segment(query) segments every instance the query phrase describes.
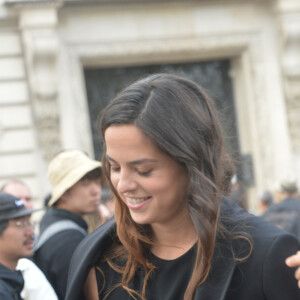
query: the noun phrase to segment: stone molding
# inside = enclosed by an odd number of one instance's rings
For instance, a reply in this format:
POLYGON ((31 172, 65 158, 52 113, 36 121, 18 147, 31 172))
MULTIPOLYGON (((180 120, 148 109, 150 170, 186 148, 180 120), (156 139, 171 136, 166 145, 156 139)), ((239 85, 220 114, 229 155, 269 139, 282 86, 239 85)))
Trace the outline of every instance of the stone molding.
POLYGON ((300 20, 300 2, 297 0, 293 0, 285 1, 281 0, 277 2, 277 9, 279 24, 281 32, 281 43, 282 55, 281 59, 284 84, 284 88, 288 118, 293 152, 300 155, 300 138, 299 134, 300 130, 300 117, 299 119, 300 111, 300 20))
MULTIPOLYGON (((269 108, 261 109, 265 102, 263 100, 265 96, 264 83, 265 71, 260 67, 261 63, 261 32, 253 32, 245 32, 238 34, 230 33, 226 35, 212 35, 202 36, 198 38, 192 37, 180 37, 172 39, 164 39, 163 44, 160 40, 126 41, 120 42, 92 43, 70 42, 65 45, 69 60, 68 66, 77 66, 71 69, 81 69, 85 66, 93 66, 97 65, 98 67, 115 66, 143 63, 157 63, 183 61, 197 61, 206 59, 225 58, 231 57, 236 58, 244 56, 248 57, 249 63, 240 64, 240 68, 246 68, 245 72, 250 74, 253 87, 253 97, 246 100, 244 87, 239 87, 243 94, 237 101, 244 102, 239 106, 240 110, 237 114, 247 118, 249 122, 248 126, 255 128, 256 126, 264 127, 264 112, 269 108)), ((268 157, 273 147, 265 145, 257 145, 253 146, 249 140, 249 134, 240 132, 242 148, 245 154, 249 153, 256 154, 257 157, 268 157)), ((86 102, 84 91, 85 87, 81 86, 82 92, 78 93, 78 87, 80 84, 75 83, 71 90, 76 91, 77 102, 86 102), (82 98, 77 96, 82 94, 82 98)), ((268 165, 268 159, 263 159, 255 162, 260 166, 256 169, 268 169, 272 175, 272 166, 268 165)), ((246 121, 241 119, 241 123, 246 121)), ((257 136, 253 140, 259 139, 257 136)), ((85 123, 89 126, 88 122, 85 123)))
POLYGON ((45 7, 52 8, 57 8, 62 6, 63 4, 63 0, 16 0, 5 0, 4 2, 6 6, 15 10, 32 9, 47 8, 45 7))
MULTIPOLYGON (((134 4, 143 4, 148 3, 152 4, 159 3, 157 4, 166 3, 199 2, 199 0, 143 0, 5 0, 6 5, 11 6, 18 7, 22 7, 26 6, 28 7, 51 6, 61 5, 68 6, 78 6, 101 5, 107 5, 119 4, 123 5, 134 4)), ((214 0, 214 2, 220 2, 224 0, 214 0)), ((208 2, 204 0, 203 2, 208 2)))
POLYGON ((92 156, 93 152, 92 137, 86 133, 91 133, 87 104, 84 81, 82 77, 84 67, 93 66, 93 67, 118 66, 134 64, 177 62, 202 60, 204 59, 225 58, 237 56, 249 48, 256 49, 256 34, 249 32, 244 34, 209 36, 199 38, 191 37, 180 37, 172 39, 164 39, 163 43, 159 40, 147 39, 136 41, 115 41, 94 43, 83 42, 65 41, 63 48, 64 56, 66 60, 64 70, 60 72, 61 79, 60 84, 64 90, 60 93, 63 98, 60 102, 63 103, 64 111, 72 111, 74 116, 72 121, 65 118, 61 119, 62 131, 68 132, 64 128, 70 127, 77 132, 83 133, 78 135, 76 142, 69 136, 62 140, 68 140, 66 147, 74 144, 79 148, 87 150, 92 156), (80 120, 80 127, 75 120, 80 120), (74 112, 74 107, 79 108, 74 112), (86 111, 86 115, 82 113, 86 111))
POLYGON ((93 65, 95 63, 101 66, 127 64, 132 61, 136 63, 140 60, 143 62, 162 62, 170 60, 173 61, 185 59, 191 61, 194 59, 209 59, 226 57, 232 57, 247 49, 256 35, 250 32, 249 33, 226 35, 216 35, 197 38, 193 37, 180 37, 172 39, 164 39, 164 41, 151 39, 147 40, 132 41, 128 40, 124 41, 109 41, 98 43, 92 43, 70 42, 66 44, 71 52, 80 57, 80 59, 85 66, 93 65))

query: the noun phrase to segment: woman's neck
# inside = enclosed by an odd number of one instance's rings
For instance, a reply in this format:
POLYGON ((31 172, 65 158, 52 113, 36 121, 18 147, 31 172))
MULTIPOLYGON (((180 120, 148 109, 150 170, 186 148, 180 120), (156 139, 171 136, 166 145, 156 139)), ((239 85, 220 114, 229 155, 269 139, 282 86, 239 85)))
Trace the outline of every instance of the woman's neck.
POLYGON ((195 244, 198 239, 198 235, 190 217, 186 218, 182 218, 171 224, 151 224, 154 235, 154 244, 151 248, 151 252, 158 257, 163 259, 170 260, 175 259, 179 257, 185 253, 195 244))

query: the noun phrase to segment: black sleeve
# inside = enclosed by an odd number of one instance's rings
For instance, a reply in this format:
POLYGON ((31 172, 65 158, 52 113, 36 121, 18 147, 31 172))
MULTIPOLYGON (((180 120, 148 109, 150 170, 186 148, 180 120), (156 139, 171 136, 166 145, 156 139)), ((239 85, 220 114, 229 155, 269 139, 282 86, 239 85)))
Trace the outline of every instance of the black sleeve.
POLYGON ((85 238, 77 248, 72 258, 68 278, 68 286, 65 300, 83 300, 82 289, 90 268, 96 264, 104 251, 111 245, 116 236, 116 226, 113 216, 111 219, 99 227, 85 238))

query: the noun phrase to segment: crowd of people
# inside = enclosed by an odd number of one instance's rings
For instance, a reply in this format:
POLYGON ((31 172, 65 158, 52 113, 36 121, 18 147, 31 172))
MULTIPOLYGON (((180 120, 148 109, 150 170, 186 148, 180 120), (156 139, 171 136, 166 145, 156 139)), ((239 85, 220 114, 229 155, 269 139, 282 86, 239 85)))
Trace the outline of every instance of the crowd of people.
MULTIPOLYGON (((52 187, 51 194, 46 197, 45 202, 46 208, 39 225, 39 234, 35 233, 28 217, 34 212, 32 196, 29 187, 23 182, 19 180, 9 180, 1 187, 0 202, 0 212, 4 221, 0 218, 1 228, 5 229, 8 222, 12 219, 23 230, 27 251, 26 255, 22 253, 22 249, 16 249, 14 260, 18 264, 11 269, 17 271, 10 274, 19 274, 15 281, 0 276, 0 299, 15 299, 13 295, 19 295, 16 299, 35 300, 51 300, 64 299, 70 262, 72 255, 77 246, 88 233, 88 227, 94 229, 99 226, 112 216, 111 212, 103 214, 103 205, 100 201, 101 191, 104 181, 100 162, 90 159, 85 153, 79 150, 72 149, 59 152, 52 160, 48 167, 48 177, 52 187), (97 223, 90 224, 91 215, 97 215, 97 223), (23 214, 14 216, 14 212, 18 208, 23 214), (12 288, 5 292, 5 288, 11 284, 12 288), (26 221, 22 221, 26 214, 26 221), (2 297, 2 283, 4 284, 2 297), (10 201, 10 206, 5 202, 10 201), (22 274, 24 281, 20 279, 22 274), (10 211, 13 215, 11 219, 10 211), (7 295, 11 293, 11 298, 7 295)), ((2 260, 0 255, 0 265, 7 266, 6 260, 2 260)), ((109 202, 113 202, 113 199, 105 199, 109 202)), ((111 194, 106 193, 106 198, 111 194)))
POLYGON ((25 183, 19 180, 10 180, 2 186, 0 194, 0 299, 53 300, 96 300, 100 299, 185 300, 265 300, 300 299, 300 205, 297 182, 283 181, 281 185, 283 200, 277 204, 272 193, 266 191, 259 196, 263 215, 255 216, 247 211, 247 206, 242 207, 237 191, 245 191, 240 187, 232 193, 231 179, 234 174, 234 168, 223 141, 222 129, 214 103, 204 90, 194 82, 179 76, 167 74, 155 74, 139 80, 118 94, 101 113, 100 125, 104 146, 102 163, 92 159, 84 152, 76 149, 64 150, 55 155, 48 165, 47 175, 52 188, 45 201, 44 214, 39 225, 39 229, 36 233, 29 217, 38 210, 33 208, 33 200, 29 189, 25 183))

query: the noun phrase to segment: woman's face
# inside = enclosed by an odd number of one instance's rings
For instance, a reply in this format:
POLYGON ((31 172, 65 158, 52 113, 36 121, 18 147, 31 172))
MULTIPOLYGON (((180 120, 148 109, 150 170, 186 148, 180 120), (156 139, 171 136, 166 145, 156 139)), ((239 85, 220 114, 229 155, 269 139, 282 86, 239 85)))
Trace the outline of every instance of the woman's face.
POLYGON ((133 219, 136 223, 143 224, 162 224, 175 221, 187 212, 186 192, 188 181, 187 171, 184 167, 172 158, 164 153, 154 144, 150 138, 134 125, 113 125, 105 130, 105 139, 107 151, 106 155, 110 165, 110 178, 113 185, 128 208, 133 219))

